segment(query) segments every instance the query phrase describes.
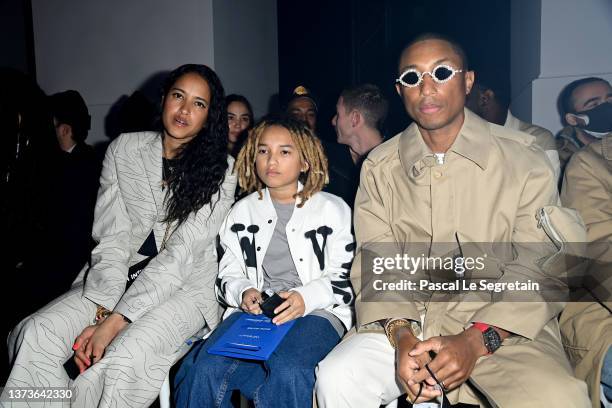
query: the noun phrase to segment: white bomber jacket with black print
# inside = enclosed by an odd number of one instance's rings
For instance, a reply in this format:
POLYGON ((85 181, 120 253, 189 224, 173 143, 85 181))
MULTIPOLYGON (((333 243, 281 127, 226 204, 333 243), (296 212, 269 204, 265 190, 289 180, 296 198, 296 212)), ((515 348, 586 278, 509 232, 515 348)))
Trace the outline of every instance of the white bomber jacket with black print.
MULTIPOLYGON (((296 205, 286 228, 287 239, 292 258, 303 285, 293 289, 301 294, 305 303, 305 316, 314 310, 325 309, 337 316, 348 330, 353 325, 353 314, 354 294, 350 284, 349 273, 354 253, 354 240, 351 231, 351 210, 341 198, 325 192, 317 192, 300 208, 296 205)), ((220 299, 228 305, 224 318, 239 309, 243 292, 251 287, 262 291, 264 280, 262 264, 276 225, 277 217, 268 189, 264 189, 262 200, 255 192, 236 203, 228 214, 220 229, 220 242, 224 253, 219 265, 219 273, 215 289, 220 299)))

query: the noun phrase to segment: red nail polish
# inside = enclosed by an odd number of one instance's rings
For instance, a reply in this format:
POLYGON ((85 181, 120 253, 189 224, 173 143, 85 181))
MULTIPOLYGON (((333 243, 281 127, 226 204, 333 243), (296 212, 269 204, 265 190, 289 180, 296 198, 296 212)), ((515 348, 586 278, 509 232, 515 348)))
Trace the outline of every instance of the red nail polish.
POLYGON ((77 343, 75 343, 72 347, 73 351, 75 351, 79 348, 77 343))

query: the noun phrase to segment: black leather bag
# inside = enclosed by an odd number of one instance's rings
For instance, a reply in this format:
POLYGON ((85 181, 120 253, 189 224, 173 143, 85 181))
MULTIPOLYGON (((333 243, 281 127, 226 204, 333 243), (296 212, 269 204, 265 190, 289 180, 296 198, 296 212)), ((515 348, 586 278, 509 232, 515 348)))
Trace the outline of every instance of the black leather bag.
POLYGON ((152 254, 152 250, 146 248, 152 245, 148 242, 149 238, 144 242, 138 252, 143 255, 150 255, 144 259, 129 267, 128 270, 128 275, 126 283, 126 290, 127 290, 143 270, 147 267, 151 260, 164 250, 166 244, 169 237, 170 229, 170 224, 168 224, 165 232, 164 236, 159 252, 152 254))

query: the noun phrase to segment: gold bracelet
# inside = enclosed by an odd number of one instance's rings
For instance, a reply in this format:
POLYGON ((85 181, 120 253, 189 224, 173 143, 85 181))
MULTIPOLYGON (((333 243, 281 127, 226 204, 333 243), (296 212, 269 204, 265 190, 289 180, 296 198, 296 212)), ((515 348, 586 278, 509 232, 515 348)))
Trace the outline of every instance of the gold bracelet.
POLYGON ((395 338, 395 333, 400 327, 405 327, 409 330, 414 334, 412 330, 412 326, 411 322, 405 319, 395 319, 391 321, 386 323, 384 328, 388 339, 391 345, 394 349, 397 349, 397 344, 395 338))
POLYGON ((105 319, 113 313, 104 307, 105 306, 98 305, 96 312, 95 318, 93 323, 96 324, 105 319))

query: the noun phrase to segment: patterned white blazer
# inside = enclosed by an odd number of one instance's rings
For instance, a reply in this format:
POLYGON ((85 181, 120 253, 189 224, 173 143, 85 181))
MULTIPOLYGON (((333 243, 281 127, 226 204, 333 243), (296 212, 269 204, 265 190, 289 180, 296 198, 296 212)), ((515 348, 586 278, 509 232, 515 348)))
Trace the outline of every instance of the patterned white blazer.
POLYGON ((185 222, 168 237, 166 247, 156 255, 126 291, 128 267, 146 258, 137 252, 153 229, 158 252, 166 232, 164 200, 167 192, 162 190, 162 142, 160 134, 155 132, 124 133, 111 143, 106 151, 95 210, 93 236, 98 244, 93 251, 89 270, 83 272, 85 279, 83 296, 96 303, 122 314, 133 321, 137 319, 149 310, 162 303, 179 290, 195 291, 194 299, 208 324, 214 327, 218 320, 218 307, 213 288, 218 267, 215 243, 220 226, 233 201, 236 179, 232 172, 234 159, 228 156, 229 165, 219 195, 215 195, 211 204, 205 205, 196 214, 191 214, 185 222))

